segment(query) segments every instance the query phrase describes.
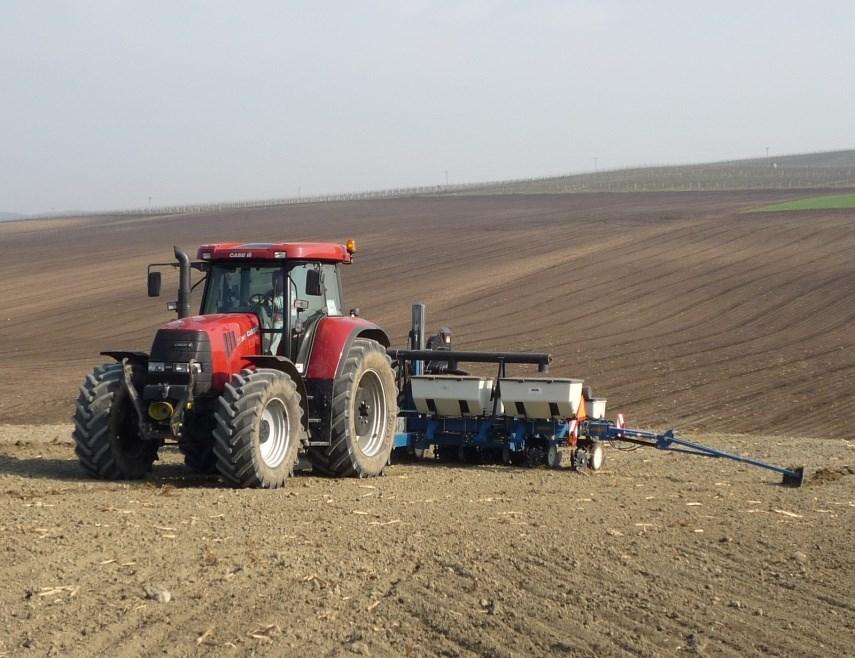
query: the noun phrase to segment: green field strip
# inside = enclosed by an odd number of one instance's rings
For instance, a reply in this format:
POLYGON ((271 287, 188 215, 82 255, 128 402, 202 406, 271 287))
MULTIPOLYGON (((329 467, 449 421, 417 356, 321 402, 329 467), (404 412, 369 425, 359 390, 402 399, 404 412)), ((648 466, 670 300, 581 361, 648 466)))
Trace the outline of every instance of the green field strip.
POLYGON ((839 209, 851 209, 855 208, 855 194, 843 194, 839 195, 829 195, 804 198, 762 207, 754 210, 754 212, 765 212, 788 211, 839 209))

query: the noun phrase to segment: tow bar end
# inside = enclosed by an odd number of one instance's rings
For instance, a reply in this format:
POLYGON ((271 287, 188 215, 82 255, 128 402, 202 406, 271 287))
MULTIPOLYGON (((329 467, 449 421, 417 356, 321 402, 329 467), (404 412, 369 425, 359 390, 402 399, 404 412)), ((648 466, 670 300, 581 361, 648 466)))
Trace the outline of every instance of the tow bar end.
POLYGON ((805 467, 804 466, 796 468, 784 473, 782 483, 784 486, 795 487, 800 487, 804 482, 804 473, 805 467))

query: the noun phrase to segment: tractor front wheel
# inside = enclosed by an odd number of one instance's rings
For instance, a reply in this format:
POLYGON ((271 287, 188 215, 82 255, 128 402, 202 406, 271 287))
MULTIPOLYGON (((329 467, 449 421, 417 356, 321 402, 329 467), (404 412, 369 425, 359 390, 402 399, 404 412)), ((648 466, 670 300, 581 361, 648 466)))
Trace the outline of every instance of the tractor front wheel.
POLYGON ((329 447, 310 448, 309 457, 314 468, 324 474, 342 477, 352 476, 367 477, 380 475, 387 464, 393 447, 397 415, 397 391, 394 373, 385 349, 375 340, 356 338, 346 356, 340 376, 334 381, 332 403, 331 442, 329 447))
MULTIPOLYGON (((73 438, 75 442, 75 451, 84 470, 90 475, 103 479, 140 479, 150 472, 159 447, 157 442, 143 440, 139 434, 137 414, 126 389, 123 378, 123 365, 118 362, 100 366, 87 376, 81 388, 75 409, 73 438)), ((133 381, 139 381, 143 376, 141 368, 134 367, 133 381)))
POLYGON ((293 471, 301 444, 305 441, 306 434, 301 421, 302 414, 301 399, 294 382, 287 373, 271 369, 245 370, 234 376, 219 399, 215 415, 217 423, 214 433, 214 452, 217 468, 225 480, 234 486, 275 488, 283 486, 293 471))

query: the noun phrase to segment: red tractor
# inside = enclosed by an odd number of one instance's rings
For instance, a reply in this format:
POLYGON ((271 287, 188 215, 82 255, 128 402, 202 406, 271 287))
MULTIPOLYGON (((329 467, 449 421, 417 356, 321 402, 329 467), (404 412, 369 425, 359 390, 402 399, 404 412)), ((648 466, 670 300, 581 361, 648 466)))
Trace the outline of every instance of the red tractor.
POLYGON ((380 474, 388 462, 393 445, 397 415, 395 375, 386 352, 390 339, 380 327, 342 308, 341 265, 351 263, 356 244, 349 240, 347 245, 323 243, 221 243, 200 246, 195 263, 176 246, 176 263, 149 265, 148 296, 159 296, 161 277, 155 267, 173 265, 179 270, 178 300, 169 306, 179 317, 157 329, 150 353, 123 351, 101 352, 117 361, 100 366, 86 377, 76 404, 74 438, 80 463, 89 474, 104 479, 134 479, 146 476, 164 443, 176 441, 189 468, 206 473, 218 473, 234 486, 275 488, 284 485, 302 452, 316 471, 333 476, 374 476, 380 474), (193 286, 204 285, 199 315, 190 315, 191 271, 203 274, 193 286))

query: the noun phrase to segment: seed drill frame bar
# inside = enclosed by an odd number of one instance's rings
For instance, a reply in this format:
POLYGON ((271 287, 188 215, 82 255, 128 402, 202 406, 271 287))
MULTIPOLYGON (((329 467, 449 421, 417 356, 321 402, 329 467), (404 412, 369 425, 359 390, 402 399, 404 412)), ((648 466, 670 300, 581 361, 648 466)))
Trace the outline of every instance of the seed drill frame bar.
POLYGON ((593 440, 617 442, 622 441, 663 450, 714 458, 723 458, 770 470, 783 475, 783 485, 800 487, 804 479, 804 467, 786 468, 721 450, 679 437, 672 429, 662 433, 620 427, 611 420, 590 420, 583 423, 579 432, 593 440))

